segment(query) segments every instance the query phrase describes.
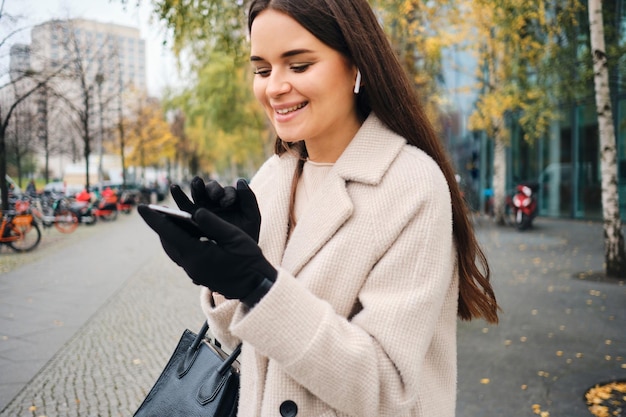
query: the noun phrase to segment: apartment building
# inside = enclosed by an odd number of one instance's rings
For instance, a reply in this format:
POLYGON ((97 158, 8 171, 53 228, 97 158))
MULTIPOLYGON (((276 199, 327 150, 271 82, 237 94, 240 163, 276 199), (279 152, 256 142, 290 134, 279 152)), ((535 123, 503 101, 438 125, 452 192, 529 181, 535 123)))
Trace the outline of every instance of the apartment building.
POLYGON ((61 65, 68 60, 79 58, 83 61, 84 67, 90 71, 91 77, 101 73, 104 79, 103 83, 111 92, 116 91, 121 79, 122 85, 140 90, 146 90, 146 49, 145 40, 141 39, 139 29, 131 27, 82 19, 71 19, 69 20, 52 20, 36 26, 32 29, 31 36, 32 42, 31 46, 32 62, 34 70, 41 70, 43 65, 61 65))

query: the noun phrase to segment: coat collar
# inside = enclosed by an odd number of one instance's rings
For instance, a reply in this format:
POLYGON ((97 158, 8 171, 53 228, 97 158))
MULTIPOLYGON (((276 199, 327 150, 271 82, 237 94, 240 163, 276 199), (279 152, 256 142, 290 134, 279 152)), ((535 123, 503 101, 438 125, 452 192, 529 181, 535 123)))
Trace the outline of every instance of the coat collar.
POLYGON ((334 168, 337 174, 346 181, 353 181, 373 185, 379 184, 384 175, 393 161, 406 143, 406 140, 389 129, 372 113, 365 121, 353 139, 337 161, 334 168))
POLYGON ((292 274, 296 275, 302 268, 323 246, 351 216, 353 211, 353 203, 346 186, 349 181, 373 185, 379 184, 391 164, 406 143, 404 139, 387 128, 373 113, 365 121, 353 139, 337 161, 318 191, 312 198, 308 208, 304 211, 285 248, 288 217, 289 196, 291 187, 291 182, 297 161, 295 157, 288 155, 281 157, 277 187, 266 223, 263 228, 269 234, 264 237, 264 252, 270 261, 277 261, 292 274))

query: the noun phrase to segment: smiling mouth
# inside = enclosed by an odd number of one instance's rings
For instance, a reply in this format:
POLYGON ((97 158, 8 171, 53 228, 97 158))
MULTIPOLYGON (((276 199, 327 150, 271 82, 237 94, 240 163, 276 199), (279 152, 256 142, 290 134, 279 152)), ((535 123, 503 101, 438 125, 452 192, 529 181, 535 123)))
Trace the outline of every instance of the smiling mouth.
POLYGON ((277 113, 281 115, 284 115, 298 110, 304 107, 309 103, 307 102, 303 102, 305 103, 298 104, 298 105, 283 109, 277 109, 276 112, 277 113))

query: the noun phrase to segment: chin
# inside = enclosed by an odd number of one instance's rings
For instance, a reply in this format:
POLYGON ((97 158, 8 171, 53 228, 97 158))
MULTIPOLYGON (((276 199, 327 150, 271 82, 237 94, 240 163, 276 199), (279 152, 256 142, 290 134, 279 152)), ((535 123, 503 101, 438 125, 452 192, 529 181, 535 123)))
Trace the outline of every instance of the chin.
POLYGON ((295 134, 292 132, 282 131, 280 130, 276 130, 277 135, 283 142, 292 143, 298 142, 304 140, 302 136, 302 135, 295 134))

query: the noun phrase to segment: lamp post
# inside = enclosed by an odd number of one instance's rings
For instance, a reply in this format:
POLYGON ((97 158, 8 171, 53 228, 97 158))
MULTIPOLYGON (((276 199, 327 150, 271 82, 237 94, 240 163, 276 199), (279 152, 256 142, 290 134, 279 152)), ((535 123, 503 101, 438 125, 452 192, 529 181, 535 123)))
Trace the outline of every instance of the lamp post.
POLYGON ((102 86, 103 81, 104 83, 104 75, 99 72, 96 75, 95 80, 98 86, 99 104, 100 128, 100 132, 98 146, 99 159, 98 166, 98 181, 101 192, 104 175, 103 174, 103 144, 104 138, 103 115, 102 86))

